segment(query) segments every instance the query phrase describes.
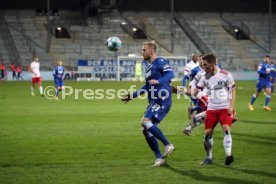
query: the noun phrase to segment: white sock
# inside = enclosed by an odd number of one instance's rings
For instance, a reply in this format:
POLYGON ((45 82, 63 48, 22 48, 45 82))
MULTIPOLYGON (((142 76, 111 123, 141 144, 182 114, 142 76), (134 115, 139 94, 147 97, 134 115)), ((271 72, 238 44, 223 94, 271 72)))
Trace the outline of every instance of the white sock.
POLYGON ((206 153, 207 158, 212 160, 212 153, 213 141, 213 137, 212 135, 206 136, 205 134, 205 140, 204 145, 206 153))
POLYGON ((34 92, 34 88, 35 87, 31 86, 31 91, 32 95, 34 92))
POLYGON ((227 156, 231 156, 232 142, 232 138, 230 132, 225 132, 224 134, 224 138, 223 143, 226 155, 227 156))
POLYGON ((39 90, 41 95, 43 94, 43 87, 41 86, 39 86, 39 90))
POLYGON ((190 125, 189 125, 184 129, 190 131, 192 130, 192 126, 190 125))

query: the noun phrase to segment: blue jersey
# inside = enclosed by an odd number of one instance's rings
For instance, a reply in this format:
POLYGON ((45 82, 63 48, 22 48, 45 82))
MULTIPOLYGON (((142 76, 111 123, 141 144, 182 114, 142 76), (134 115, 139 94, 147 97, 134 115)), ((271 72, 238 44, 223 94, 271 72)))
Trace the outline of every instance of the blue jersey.
POLYGON ((155 102, 162 103, 171 103, 171 85, 170 87, 171 80, 174 76, 172 68, 169 65, 168 61, 163 58, 156 58, 152 63, 147 66, 145 79, 146 83, 140 90, 135 92, 133 95, 134 98, 140 94, 142 94, 145 92, 149 93, 148 94, 148 99, 149 103, 155 102), (151 79, 158 80, 159 84, 154 85, 150 85, 149 82, 151 79))
POLYGON ((258 67, 258 71, 257 71, 259 75, 259 82, 268 82, 270 81, 270 77, 271 65, 267 63, 263 62, 261 63, 260 63, 258 67))
POLYGON ((256 85, 256 89, 259 93, 262 89, 271 88, 271 80, 270 82, 271 76, 271 72, 270 74, 271 69, 271 65, 267 63, 263 62, 259 64, 258 71, 259 77, 256 85))
POLYGON ((199 66, 196 67, 191 70, 190 76, 189 74, 189 76, 191 82, 200 70, 201 72, 202 68, 199 66))
POLYGON ((62 79, 62 78, 64 74, 64 67, 62 66, 56 66, 54 70, 54 73, 53 73, 55 80, 57 78, 62 79))
POLYGON ((170 84, 171 80, 174 76, 172 68, 169 66, 168 61, 163 58, 156 58, 152 63, 147 66, 145 79, 146 83, 141 89, 133 93, 134 98, 141 94, 146 93, 147 91, 148 95, 149 106, 148 106, 144 116, 152 120, 153 123, 157 123, 161 121, 166 115, 169 111, 171 106, 172 99, 171 98, 171 88, 170 84), (158 80, 159 83, 154 85, 150 85, 149 82, 151 80, 158 80))
POLYGON ((54 78, 55 86, 62 87, 60 86, 64 86, 63 78, 64 72, 64 67, 62 66, 56 66, 54 70, 54 74, 53 72, 54 78))

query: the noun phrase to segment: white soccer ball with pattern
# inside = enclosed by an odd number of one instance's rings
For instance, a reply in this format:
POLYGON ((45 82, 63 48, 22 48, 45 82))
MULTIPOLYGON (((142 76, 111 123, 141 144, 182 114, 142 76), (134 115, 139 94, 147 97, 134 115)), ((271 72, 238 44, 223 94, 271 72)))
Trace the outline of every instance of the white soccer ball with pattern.
POLYGON ((117 37, 113 36, 111 37, 109 37, 106 42, 106 47, 107 45, 108 50, 113 51, 117 51, 121 48, 122 44, 121 40, 117 37))

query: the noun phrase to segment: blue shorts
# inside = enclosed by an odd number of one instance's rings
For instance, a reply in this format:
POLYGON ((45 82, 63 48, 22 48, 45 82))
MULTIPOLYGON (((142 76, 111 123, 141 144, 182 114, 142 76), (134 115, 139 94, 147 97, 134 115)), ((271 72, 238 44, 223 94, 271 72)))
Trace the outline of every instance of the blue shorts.
POLYGON ((171 104, 159 104, 154 102, 150 104, 147 108, 146 112, 144 113, 144 117, 150 119, 154 125, 155 124, 160 123, 165 116, 166 116, 169 111, 171 107, 171 104))
POLYGON ((259 92, 263 90, 261 89, 270 88, 271 88, 271 83, 269 82, 264 82, 258 81, 256 85, 256 90, 259 92))
POLYGON ((64 81, 61 79, 56 79, 54 80, 55 84, 56 87, 60 87, 64 86, 64 81))

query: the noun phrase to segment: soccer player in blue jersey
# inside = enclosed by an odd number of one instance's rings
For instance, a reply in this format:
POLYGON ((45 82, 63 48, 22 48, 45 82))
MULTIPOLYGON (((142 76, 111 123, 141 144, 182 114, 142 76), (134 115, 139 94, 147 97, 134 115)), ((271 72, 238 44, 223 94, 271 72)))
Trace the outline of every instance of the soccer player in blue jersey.
POLYGON ((254 106, 253 105, 256 99, 259 95, 263 88, 265 91, 266 95, 264 109, 268 111, 271 111, 271 109, 268 105, 270 100, 271 90, 271 83, 270 78, 271 80, 271 76, 270 71, 271 73, 270 57, 271 56, 267 55, 264 57, 264 61, 259 64, 258 71, 259 77, 256 86, 256 91, 253 95, 249 104, 248 105, 250 110, 252 111, 254 110, 254 106))
POLYGON ((273 58, 272 57, 270 61, 271 63, 271 73, 270 71, 271 79, 271 94, 274 95, 274 89, 275 85, 276 73, 275 66, 275 62, 273 58))
POLYGON ((174 76, 173 72, 166 59, 162 58, 156 56, 156 45, 153 41, 151 42, 145 42, 143 45, 142 52, 143 58, 149 62, 149 64, 146 70, 146 77, 145 75, 146 84, 139 90, 131 94, 124 96, 121 100, 126 103, 136 97, 147 92, 148 94, 148 100, 149 104, 146 110, 142 119, 141 124, 143 128, 143 133, 148 144, 152 151, 154 152, 156 159, 153 167, 158 167, 163 165, 166 163, 165 158, 172 153, 176 148, 170 143, 162 132, 157 126, 168 113, 171 107, 172 102, 171 95, 171 88, 170 84, 171 80, 174 76), (161 153, 158 144, 157 139, 161 141, 165 147, 165 151, 163 155, 161 153))
POLYGON ((64 67, 61 65, 63 64, 61 60, 59 61, 58 61, 57 65, 54 70, 53 77, 54 75, 54 81, 56 88, 55 99, 58 100, 58 94, 60 90, 61 92, 64 87, 63 74, 64 76, 64 67))

